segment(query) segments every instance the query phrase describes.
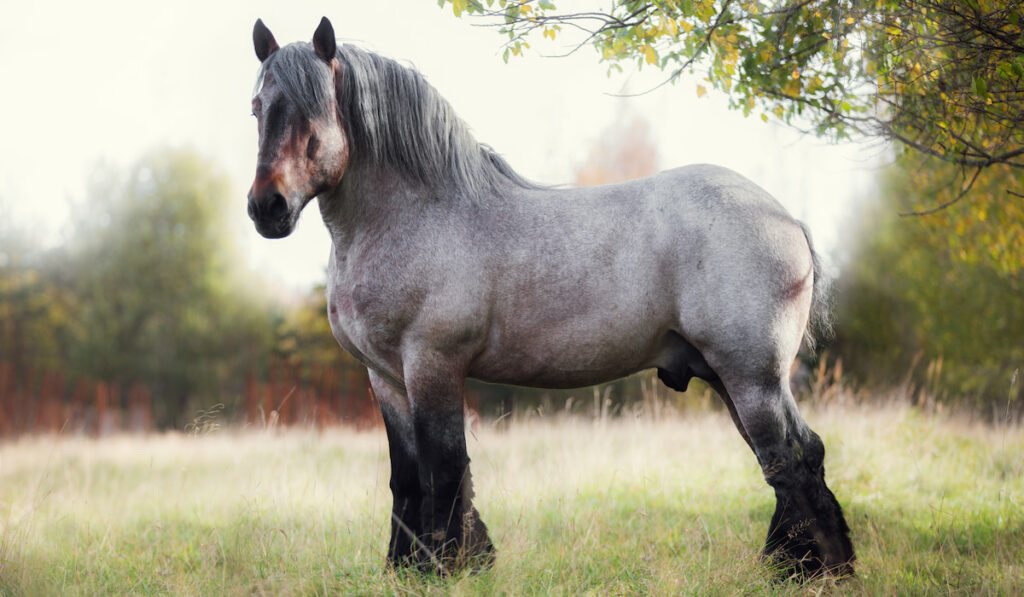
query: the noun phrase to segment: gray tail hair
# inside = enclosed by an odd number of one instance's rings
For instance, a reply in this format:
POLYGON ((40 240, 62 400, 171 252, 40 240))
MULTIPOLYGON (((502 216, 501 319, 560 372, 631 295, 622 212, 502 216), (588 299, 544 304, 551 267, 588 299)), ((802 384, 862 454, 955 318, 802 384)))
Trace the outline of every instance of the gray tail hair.
POLYGON ((810 232, 805 224, 801 222, 801 226, 811 253, 813 266, 813 281, 812 300, 808 325, 804 333, 803 342, 806 350, 813 353, 819 340, 832 338, 834 331, 832 292, 832 280, 824 274, 820 257, 814 250, 810 232))

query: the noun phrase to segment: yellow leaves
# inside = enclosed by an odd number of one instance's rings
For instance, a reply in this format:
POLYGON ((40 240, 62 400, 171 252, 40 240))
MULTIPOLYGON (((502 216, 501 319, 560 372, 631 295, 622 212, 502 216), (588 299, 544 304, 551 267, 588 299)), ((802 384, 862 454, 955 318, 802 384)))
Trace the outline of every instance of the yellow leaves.
POLYGON ((773 110, 773 112, 778 119, 783 119, 785 111, 784 105, 777 104, 773 110))
POLYGON ((782 89, 783 93, 789 96, 794 97, 799 96, 801 89, 801 73, 799 69, 794 69, 790 74, 786 83, 782 89))
POLYGON ((546 28, 543 31, 543 37, 548 38, 550 38, 553 42, 556 38, 556 33, 554 29, 546 28))
POLYGON ((675 20, 663 13, 662 13, 659 20, 659 27, 664 34, 673 36, 674 37, 678 35, 678 29, 675 20))
POLYGON ((651 45, 645 44, 642 49, 647 64, 656 65, 658 61, 658 57, 656 51, 651 45))
POLYGON ((845 23, 849 25, 855 24, 856 20, 854 17, 850 16, 845 19, 845 23))
POLYGON ((679 27, 686 33, 688 33, 694 29, 694 25, 693 25, 684 19, 679 19, 678 22, 679 27))
POLYGON ((712 19, 716 13, 714 0, 697 0, 694 7, 696 15, 706 24, 710 24, 712 19))
POLYGON ((467 7, 468 3, 468 0, 452 0, 452 8, 453 12, 456 17, 460 17, 467 7))
POLYGON ((707 92, 707 90, 705 86, 701 85, 697 85, 696 89, 696 93, 698 98, 703 97, 707 92))

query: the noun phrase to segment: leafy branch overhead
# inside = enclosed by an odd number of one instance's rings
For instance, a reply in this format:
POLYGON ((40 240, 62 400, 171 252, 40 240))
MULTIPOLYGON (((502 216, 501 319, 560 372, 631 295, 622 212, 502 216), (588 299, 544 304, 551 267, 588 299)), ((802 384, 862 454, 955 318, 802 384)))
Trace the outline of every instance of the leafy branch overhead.
POLYGON ((569 39, 568 52, 592 45, 611 69, 621 70, 623 64, 635 63, 638 68, 658 68, 666 74, 665 82, 676 82, 684 73, 704 75, 695 92, 703 96, 707 84, 729 94, 731 106, 767 120, 773 116, 791 125, 810 128, 819 135, 834 139, 857 137, 894 140, 911 149, 972 169, 983 169, 996 163, 1024 169, 1024 0, 795 0, 774 2, 757 0, 613 0, 605 8, 577 12, 560 10, 552 0, 439 0, 440 5, 450 4, 455 15, 473 14, 508 36, 504 59, 521 54, 538 35, 553 41, 569 39))

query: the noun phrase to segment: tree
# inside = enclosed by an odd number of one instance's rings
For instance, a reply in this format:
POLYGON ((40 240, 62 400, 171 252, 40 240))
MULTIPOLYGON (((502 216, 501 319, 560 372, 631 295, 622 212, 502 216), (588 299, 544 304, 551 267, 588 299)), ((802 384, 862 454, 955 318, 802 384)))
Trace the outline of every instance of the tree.
MULTIPOLYGON (((1024 244, 1020 226, 1009 226, 1005 222, 1024 220, 1024 200, 1012 196, 1005 199, 1001 190, 1016 173, 1004 165, 988 169, 977 179, 973 206, 960 205, 916 219, 899 218, 894 209, 925 202, 921 180, 946 178, 954 168, 933 158, 924 160, 905 156, 883 178, 881 200, 863 209, 859 244, 842 269, 839 281, 836 342, 833 347, 851 373, 862 380, 885 384, 900 383, 908 377, 943 401, 962 403, 987 411, 1004 410, 1014 371, 1024 363, 1024 272, 1021 268, 1024 244)), ((957 190, 947 189, 947 197, 957 190)))
MULTIPOLYGON (((706 83, 729 94, 732 107, 768 120, 770 114, 794 126, 805 127, 831 139, 861 137, 899 141, 903 146, 979 172, 995 163, 1024 169, 1024 0, 612 0, 609 8, 575 12, 559 10, 552 0, 439 0, 440 5, 451 4, 455 15, 478 14, 508 37, 505 58, 521 54, 538 34, 553 41, 575 30, 572 51, 591 44, 613 70, 629 63, 664 70, 667 81, 677 82, 684 73, 704 72, 704 82, 695 87, 699 96, 706 92, 706 83)), ((962 190, 969 189, 974 176, 968 176, 962 190)))
POLYGON ((154 393, 157 423, 165 426, 179 421, 187 405, 221 401, 233 382, 240 388, 243 370, 272 343, 272 327, 263 320, 266 307, 258 296, 248 290, 232 232, 230 210, 237 210, 226 176, 191 151, 162 150, 143 157, 124 177, 113 170, 98 175, 75 219, 73 235, 62 264, 67 271, 75 301, 71 323, 73 340, 69 360, 76 372, 124 386, 136 382, 146 383, 154 393))
POLYGON ((576 186, 590 186, 622 182, 652 175, 658 171, 658 153, 651 136, 650 125, 638 115, 630 117, 625 114, 619 114, 614 124, 603 132, 585 162, 578 167, 575 182, 576 186))

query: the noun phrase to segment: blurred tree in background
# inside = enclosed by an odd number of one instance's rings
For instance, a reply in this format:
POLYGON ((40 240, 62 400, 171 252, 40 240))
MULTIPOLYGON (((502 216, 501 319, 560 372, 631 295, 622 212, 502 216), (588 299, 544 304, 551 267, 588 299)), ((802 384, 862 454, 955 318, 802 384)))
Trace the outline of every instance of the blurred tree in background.
POLYGON ((0 275, 0 323, 4 328, 1 361, 11 362, 25 384, 34 385, 38 372, 57 371, 67 379, 88 378, 113 383, 123 396, 130 384, 143 383, 155 394, 153 415, 158 426, 179 425, 187 409, 222 401, 242 385, 242 373, 264 354, 273 341, 273 329, 264 321, 271 303, 250 288, 237 251, 228 216, 230 193, 226 177, 193 152, 162 150, 145 156, 124 175, 111 169, 98 171, 84 201, 74 213, 70 236, 62 246, 41 252, 25 232, 4 229, 0 275))
POLYGON ((859 244, 854 247, 840 278, 836 344, 832 348, 856 377, 880 387, 911 381, 942 401, 968 405, 988 412, 1006 407, 1011 388, 1012 373, 1024 364, 1024 273, 1021 268, 1024 245, 1020 224, 1024 221, 1024 198, 1006 195, 1004 190, 1018 173, 1005 165, 988 169, 977 178, 972 205, 958 204, 929 216, 899 217, 896 211, 936 200, 956 194, 956 187, 937 190, 928 182, 956 176, 956 167, 935 159, 904 157, 882 177, 879 199, 863 209, 859 244))
POLYGON ((74 219, 74 233, 66 248, 67 257, 54 265, 70 283, 76 302, 67 333, 72 340, 67 357, 78 373, 124 385, 137 381, 146 383, 161 399, 155 416, 165 425, 176 418, 190 401, 201 404, 221 401, 228 380, 241 378, 240 372, 272 341, 272 330, 265 321, 266 300, 246 286, 246 270, 239 256, 228 210, 237 210, 226 176, 194 152, 165 150, 143 157, 125 176, 113 171, 99 172, 74 219))
MULTIPOLYGON (((365 371, 338 347, 329 329, 323 286, 315 288, 306 296, 268 295, 272 284, 260 279, 244 265, 238 246, 241 205, 231 191, 227 176, 191 150, 151 151, 126 171, 98 167, 83 201, 74 213, 68 236, 60 246, 43 251, 31 234, 6 220, 0 221, 0 374, 0 393, 13 391, 15 401, 39 397, 46 378, 68 381, 57 400, 64 403, 79 379, 111 384, 115 411, 129 400, 130 388, 142 386, 152 398, 153 423, 160 428, 179 427, 219 402, 230 416, 240 416, 239 408, 261 408, 265 417, 303 385, 313 389, 317 399, 332 400, 330 417, 346 418, 345 409, 363 409, 366 396, 365 371), (266 381, 264 389, 252 389, 256 380, 266 381), (352 402, 338 403, 338 391, 352 402)), ((6 404, 22 413, 22 424, 31 424, 32 410, 6 404)))
MULTIPOLYGON (((60 273, 50 265, 57 251, 40 251, 30 233, 17 227, 10 218, 0 218, 0 351, 0 361, 9 361, 15 370, 24 370, 30 366, 51 367, 63 362, 67 343, 66 330, 72 301, 69 290, 59 277, 60 273)), ((1 199, 0 208, 6 213, 10 213, 1 199)))
POLYGON ((649 176, 659 171, 659 156, 651 131, 649 123, 641 117, 620 112, 613 124, 604 130, 584 161, 577 169, 575 179, 575 186, 590 186, 617 183, 649 176))

